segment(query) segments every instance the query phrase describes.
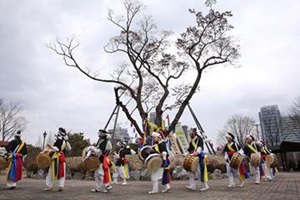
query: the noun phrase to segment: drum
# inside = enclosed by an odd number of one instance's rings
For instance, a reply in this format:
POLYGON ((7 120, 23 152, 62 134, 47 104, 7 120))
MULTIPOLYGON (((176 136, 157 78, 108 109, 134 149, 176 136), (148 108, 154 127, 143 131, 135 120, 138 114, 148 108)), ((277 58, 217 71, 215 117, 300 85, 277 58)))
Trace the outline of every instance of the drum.
POLYGON ((147 166, 148 170, 152 172, 155 171, 162 166, 163 162, 163 160, 160 155, 155 152, 152 148, 151 146, 144 146, 141 150, 139 156, 142 161, 144 161, 144 164, 147 166))
POLYGON ((271 166, 274 162, 274 157, 271 155, 267 155, 265 159, 265 164, 266 162, 267 166, 271 166))
POLYGON ((231 168, 237 169, 239 168, 241 163, 242 163, 243 157, 241 154, 236 152, 236 153, 233 154, 231 158, 230 163, 229 163, 231 168))
POLYGON ((92 156, 88 158, 83 161, 84 165, 83 166, 85 170, 90 171, 94 171, 98 169, 100 164, 100 162, 99 158, 95 156, 92 156))
POLYGON ((197 170, 199 162, 199 157, 194 155, 189 154, 186 156, 185 157, 183 161, 183 168, 188 171, 191 172, 195 172, 197 170))
POLYGON ((152 148, 151 146, 146 146, 142 147, 139 153, 139 158, 143 161, 145 161, 147 157, 151 154, 154 154, 155 152, 152 148))
POLYGON ((278 160, 275 154, 271 153, 270 155, 274 158, 274 160, 272 164, 269 166, 273 168, 276 167, 277 167, 278 163, 278 160))
POLYGON ((250 158, 250 162, 253 167, 259 167, 260 163, 260 154, 258 153, 252 153, 250 158))
POLYGON ((147 165, 148 170, 152 172, 155 171, 161 167, 163 163, 163 160, 159 154, 155 153, 154 153, 150 155, 146 158, 145 163, 146 167, 147 165))
POLYGON ((51 158, 54 152, 51 149, 47 148, 46 149, 39 153, 36 158, 36 162, 38 166, 38 169, 46 169, 50 166, 51 162, 51 158))
POLYGON ((93 151, 92 148, 86 147, 83 151, 82 156, 85 157, 89 150, 90 152, 91 150, 90 156, 86 159, 84 159, 83 164, 83 168, 88 171, 94 171, 99 168, 100 162, 100 161, 97 155, 96 156, 96 152, 93 151))
POLYGON ((5 170, 8 166, 7 161, 4 157, 0 156, 0 170, 5 170))
POLYGON ((6 156, 7 152, 5 148, 1 148, 0 146, 0 170, 5 170, 8 166, 7 159, 6 161, 6 156))

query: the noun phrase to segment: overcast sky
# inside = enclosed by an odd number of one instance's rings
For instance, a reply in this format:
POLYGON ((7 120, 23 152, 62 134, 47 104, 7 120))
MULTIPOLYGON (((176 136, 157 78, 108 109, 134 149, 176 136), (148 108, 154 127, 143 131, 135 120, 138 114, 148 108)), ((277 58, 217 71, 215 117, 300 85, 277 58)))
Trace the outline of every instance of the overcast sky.
MULTIPOLYGON (((57 133, 57 128, 61 126, 72 132, 84 132, 86 137, 95 142, 97 138, 97 130, 104 127, 115 105, 113 86, 99 83, 87 78, 77 70, 66 67, 63 63, 62 59, 46 47, 47 43, 74 36, 81 44, 77 52, 80 61, 88 67, 101 67, 101 72, 105 72, 105 67, 112 67, 113 61, 103 51, 103 47, 111 36, 117 35, 118 31, 107 19, 107 12, 108 8, 118 11, 122 5, 120 0, 51 0, 47 1, 35 0, 0 0, 0 63, 0 97, 9 102, 19 102, 23 110, 23 114, 28 121, 27 127, 23 134, 24 140, 28 143, 35 144, 44 131, 57 133)), ((300 30, 299 22, 300 16, 300 1, 290 0, 253 0, 249 1, 231 0, 219 0, 217 7, 220 11, 230 10, 234 13, 230 22, 235 26, 234 33, 239 39, 241 48, 240 68, 214 68, 203 75, 200 93, 195 94, 190 104, 194 110, 207 135, 214 140, 218 132, 222 129, 228 118, 235 114, 249 115, 258 121, 258 112, 262 106, 277 104, 282 114, 286 114, 296 97, 300 96, 300 63, 299 58, 300 30)), ((187 26, 195 24, 192 17, 187 13, 188 8, 194 8, 198 10, 203 7, 203 1, 197 0, 143 0, 148 7, 145 13, 152 14, 160 29, 172 30, 177 34, 183 32, 187 26)), ((190 114, 187 110, 182 117, 181 122, 190 126, 196 126, 190 114)), ((121 112, 120 125, 130 129, 129 124, 121 112)))

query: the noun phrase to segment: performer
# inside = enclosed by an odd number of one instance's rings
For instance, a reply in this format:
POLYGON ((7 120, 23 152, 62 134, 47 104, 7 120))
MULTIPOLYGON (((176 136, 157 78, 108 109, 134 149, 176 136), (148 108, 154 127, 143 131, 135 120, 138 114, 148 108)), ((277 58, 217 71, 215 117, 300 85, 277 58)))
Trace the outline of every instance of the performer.
POLYGON ((45 191, 50 191, 53 189, 53 185, 56 180, 58 183, 58 191, 63 191, 64 186, 65 182, 66 172, 66 164, 65 159, 66 151, 70 151, 71 150, 71 146, 69 142, 68 141, 68 137, 64 128, 60 127, 58 130, 58 134, 56 136, 56 140, 53 145, 54 146, 48 145, 48 147, 52 149, 53 153, 51 157, 51 162, 46 179, 46 186, 45 191))
POLYGON ((203 147, 203 140, 199 134, 198 133, 196 128, 192 128, 189 135, 191 139, 191 140, 189 144, 188 153, 199 157, 199 166, 196 172, 195 173, 191 172, 188 172, 189 181, 188 184, 187 189, 194 190, 196 190, 195 178, 198 176, 202 184, 200 191, 205 191, 209 189, 208 181, 207 166, 206 168, 207 162, 207 161, 206 157, 203 152, 204 148, 203 147))
MULTIPOLYGON (((246 143, 243 150, 250 164, 251 153, 259 153, 260 156, 260 148, 258 144, 256 142, 253 136, 251 135, 247 135, 246 138, 246 143)), ((255 178, 255 183, 258 184, 260 183, 260 167, 254 167, 251 163, 249 166, 251 172, 254 172, 255 178)))
POLYGON ((262 167, 265 173, 265 176, 266 180, 271 181, 272 179, 272 175, 271 177, 272 171, 271 173, 272 169, 269 165, 268 167, 265 160, 268 154, 269 156, 271 153, 271 151, 263 141, 260 141, 261 149, 261 155, 262 163, 262 167))
POLYGON ((242 156, 243 154, 241 147, 235 142, 235 136, 231 133, 228 132, 225 136, 227 141, 227 143, 224 149, 223 154, 224 152, 224 157, 226 161, 226 167, 229 180, 229 184, 228 187, 231 188, 235 186, 234 180, 234 176, 238 176, 239 178, 239 187, 243 187, 244 185, 244 181, 245 177, 243 175, 245 171, 245 168, 242 163, 241 166, 237 169, 235 169, 230 166, 230 162, 232 158, 233 154, 239 152, 242 156))
POLYGON ((128 162, 126 158, 126 154, 130 154, 134 155, 135 153, 135 151, 133 150, 123 142, 122 141, 118 141, 116 145, 116 149, 114 152, 115 166, 115 171, 113 174, 113 179, 114 177, 113 183, 117 184, 118 182, 118 176, 120 176, 123 180, 123 181, 122 185, 126 185, 127 183, 126 179, 129 179, 129 171, 127 162, 128 162))
POLYGON ((27 154, 27 150, 26 143, 21 140, 21 131, 16 131, 18 132, 14 135, 14 139, 11 141, 9 143, 5 148, 7 152, 7 159, 8 157, 9 165, 7 171, 6 178, 7 188, 10 189, 15 189, 17 184, 17 181, 21 180, 22 176, 22 171, 23 161, 27 154))
POLYGON ((153 172, 152 172, 151 176, 152 186, 153 186, 152 190, 147 193, 151 194, 158 193, 158 182, 161 178, 162 180, 162 184, 163 188, 162 192, 164 193, 169 191, 171 187, 170 186, 170 179, 169 164, 170 166, 169 156, 166 143, 162 138, 162 136, 161 134, 156 132, 152 132, 151 137, 152 135, 153 139, 154 145, 152 146, 154 151, 159 154, 160 154, 163 160, 163 163, 161 167, 157 170, 153 172))
POLYGON ((95 189, 91 189, 91 192, 100 192, 101 190, 102 184, 104 184, 104 189, 101 191, 106 193, 109 192, 112 188, 111 184, 110 186, 111 180, 111 175, 110 170, 111 162, 108 157, 108 156, 112 149, 112 145, 110 141, 111 137, 107 132, 107 131, 100 129, 98 133, 99 139, 99 140, 96 146, 100 150, 100 154, 99 158, 100 162, 99 169, 95 170, 94 174, 96 185, 95 189))

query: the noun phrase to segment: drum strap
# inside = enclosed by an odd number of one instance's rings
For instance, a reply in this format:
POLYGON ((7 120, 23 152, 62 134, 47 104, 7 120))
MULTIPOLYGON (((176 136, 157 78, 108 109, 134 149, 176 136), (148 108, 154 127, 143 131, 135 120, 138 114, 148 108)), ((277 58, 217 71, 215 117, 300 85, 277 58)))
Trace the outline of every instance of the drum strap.
POLYGON ((257 151, 252 145, 248 144, 247 146, 255 153, 257 153, 257 151))

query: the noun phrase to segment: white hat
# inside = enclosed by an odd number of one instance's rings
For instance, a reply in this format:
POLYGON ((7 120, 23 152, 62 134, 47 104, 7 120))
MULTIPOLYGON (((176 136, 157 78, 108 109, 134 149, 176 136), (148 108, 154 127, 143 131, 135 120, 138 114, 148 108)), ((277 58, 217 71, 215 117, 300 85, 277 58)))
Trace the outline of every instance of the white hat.
POLYGON ((161 135, 160 134, 156 132, 152 132, 151 136, 154 137, 160 137, 161 135))

